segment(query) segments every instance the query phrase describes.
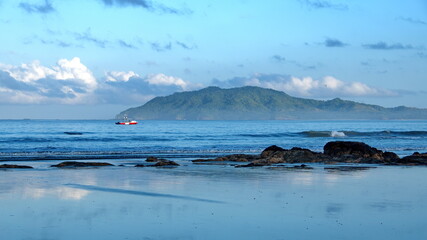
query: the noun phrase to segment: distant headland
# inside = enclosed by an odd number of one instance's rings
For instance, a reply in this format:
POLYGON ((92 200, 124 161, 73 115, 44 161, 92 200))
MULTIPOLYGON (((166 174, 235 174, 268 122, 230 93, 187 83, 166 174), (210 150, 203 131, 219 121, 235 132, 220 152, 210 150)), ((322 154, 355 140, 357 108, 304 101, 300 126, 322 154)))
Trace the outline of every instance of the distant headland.
POLYGON ((171 95, 162 97, 157 97, 153 99, 141 106, 128 109, 118 114, 116 118, 122 119, 125 115, 132 119, 145 120, 333 120, 360 120, 364 119, 369 120, 416 120, 427 119, 427 109, 414 108, 402 106, 391 108, 345 100, 338 98, 326 101, 293 97, 283 92, 259 87, 248 86, 239 88, 223 89, 217 87, 208 87, 200 90, 175 93, 171 95))

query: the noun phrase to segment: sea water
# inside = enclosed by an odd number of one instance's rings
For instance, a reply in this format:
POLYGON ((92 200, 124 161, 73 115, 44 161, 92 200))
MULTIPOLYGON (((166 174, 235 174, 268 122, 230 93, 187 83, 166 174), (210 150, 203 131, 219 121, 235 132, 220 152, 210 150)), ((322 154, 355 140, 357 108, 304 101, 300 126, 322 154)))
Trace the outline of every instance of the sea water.
POLYGON ((287 148, 298 146, 320 151, 326 142, 337 140, 362 141, 379 149, 397 152, 401 155, 408 155, 415 151, 426 152, 426 121, 344 121, 328 122, 306 121, 208 121, 204 122, 156 121, 141 122, 138 126, 116 126, 113 121, 32 121, 1 121, 0 159, 7 163, 31 165, 34 169, 22 169, 0 170, 0 225, 1 239, 46 240, 102 239, 109 240, 123 239, 138 240, 161 239, 383 239, 391 240, 410 239, 427 239, 427 180, 427 167, 421 166, 404 167, 398 166, 363 165, 372 167, 351 171, 331 170, 329 165, 309 164, 314 169, 297 169, 278 167, 238 168, 228 165, 196 165, 188 161, 197 157, 208 157, 232 153, 258 153, 264 148, 272 144, 287 148), (91 160, 99 158, 117 165, 112 167, 72 169, 57 169, 49 166, 65 159, 91 160), (144 162, 146 155, 167 156, 182 165, 175 168, 134 168, 134 164, 144 162))
POLYGON ((259 153, 269 145, 277 145, 284 148, 301 147, 321 152, 326 142, 339 140, 348 141, 361 141, 384 151, 392 151, 402 156, 411 154, 416 151, 421 152, 427 152, 427 121, 143 121, 136 125, 115 125, 113 121, 23 120, 19 121, 0 120, 0 159, 7 160, 14 160, 66 158, 73 159, 96 157, 117 158, 143 157, 149 155, 171 155, 171 157, 199 157, 237 153, 259 153))

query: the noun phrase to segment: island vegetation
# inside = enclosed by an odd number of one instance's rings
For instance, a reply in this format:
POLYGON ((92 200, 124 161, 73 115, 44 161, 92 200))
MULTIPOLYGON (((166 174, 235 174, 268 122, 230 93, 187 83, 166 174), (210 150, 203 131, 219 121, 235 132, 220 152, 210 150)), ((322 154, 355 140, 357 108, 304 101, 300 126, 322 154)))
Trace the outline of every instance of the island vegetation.
POLYGON ((350 101, 337 98, 330 100, 317 100, 293 97, 283 92, 264 88, 249 86, 237 88, 223 89, 216 87, 210 87, 195 91, 191 91, 175 93, 171 95, 162 97, 157 97, 138 107, 127 109, 116 116, 119 120, 125 116, 133 119, 144 120, 281 120, 304 119, 328 120, 373 119, 377 120, 386 119, 427 119, 427 109, 414 108, 402 106, 391 108, 387 108, 376 105, 367 104, 350 101))

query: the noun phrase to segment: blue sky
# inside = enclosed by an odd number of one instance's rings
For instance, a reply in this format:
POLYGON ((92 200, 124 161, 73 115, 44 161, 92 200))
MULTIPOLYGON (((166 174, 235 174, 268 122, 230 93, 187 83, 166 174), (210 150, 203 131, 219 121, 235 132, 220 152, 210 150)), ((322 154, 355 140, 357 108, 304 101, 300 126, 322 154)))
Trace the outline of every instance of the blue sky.
POLYGON ((278 89, 294 96, 318 99, 340 98, 390 107, 402 105, 427 108, 427 0, 398 1, 394 0, 355 1, 321 0, 254 1, 248 0, 220 1, 169 0, 0 0, 0 118, 110 118, 129 107, 139 106, 156 96, 167 95, 177 91, 195 90, 212 85, 228 88, 249 85, 278 89))

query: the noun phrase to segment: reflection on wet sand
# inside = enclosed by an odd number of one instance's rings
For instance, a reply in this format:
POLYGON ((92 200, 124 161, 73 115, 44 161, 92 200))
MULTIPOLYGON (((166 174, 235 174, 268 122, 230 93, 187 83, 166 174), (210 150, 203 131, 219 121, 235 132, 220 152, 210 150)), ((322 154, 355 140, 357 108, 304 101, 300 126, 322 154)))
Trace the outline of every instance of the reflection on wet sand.
POLYGON ((134 195, 145 196, 154 197, 167 198, 171 198, 187 200, 204 202, 215 203, 225 203, 221 201, 220 201, 205 199, 186 196, 181 196, 177 195, 167 194, 148 192, 129 190, 113 188, 109 188, 96 186, 87 185, 75 184, 65 184, 65 186, 73 188, 81 189, 89 191, 97 191, 113 193, 127 194, 134 195))
POLYGON ((59 198, 59 199, 70 200, 80 200, 82 199, 89 194, 89 191, 80 189, 74 189, 62 186, 61 187, 49 188, 31 188, 27 187, 23 189, 23 196, 26 198, 36 199, 40 199, 49 196, 55 196, 59 198))
POLYGON ((427 239, 427 231, 423 220, 427 214, 427 184, 425 180, 425 168, 381 167, 355 171, 326 171, 323 166, 316 166, 310 171, 271 170, 266 168, 245 169, 231 167, 198 165, 193 167, 170 169, 138 168, 127 168, 55 170, 8 171, 0 173, 0 206, 8 206, 1 208, 0 221, 0 230, 4 239, 59 239, 63 240, 88 239, 114 240, 119 239, 311 239, 386 239, 390 240, 411 239, 427 239))

